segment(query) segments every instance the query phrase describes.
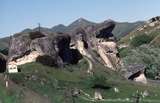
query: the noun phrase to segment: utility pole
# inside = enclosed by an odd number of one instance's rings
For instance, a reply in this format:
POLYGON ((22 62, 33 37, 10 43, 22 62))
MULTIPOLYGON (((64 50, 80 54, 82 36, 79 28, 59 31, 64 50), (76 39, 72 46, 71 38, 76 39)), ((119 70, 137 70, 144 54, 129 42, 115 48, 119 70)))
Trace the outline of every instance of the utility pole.
MULTIPOLYGON (((9 48, 8 53, 8 56, 6 62, 7 60, 6 64, 6 68, 5 75, 4 80, 5 78, 5 86, 8 87, 9 85, 8 86, 9 78, 9 69, 8 71, 9 67, 8 69, 9 58, 11 53, 10 50, 10 48, 9 48)), ((12 47, 11 46, 12 40, 12 36, 11 34, 9 42, 9 47, 12 47)))
POLYGON ((40 27, 41 29, 40 23, 38 23, 38 30, 40 33, 40 27))

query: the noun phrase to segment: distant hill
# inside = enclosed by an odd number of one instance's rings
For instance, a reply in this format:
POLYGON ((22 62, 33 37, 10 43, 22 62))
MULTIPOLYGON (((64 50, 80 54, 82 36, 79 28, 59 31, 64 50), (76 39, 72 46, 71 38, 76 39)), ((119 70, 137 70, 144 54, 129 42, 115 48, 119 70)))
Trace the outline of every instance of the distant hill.
POLYGON ((9 37, 4 37, 6 38, 1 38, 0 41, 0 49, 3 49, 8 48, 9 42, 9 37))
POLYGON ((51 28, 51 31, 54 32, 64 32, 68 29, 67 28, 65 25, 61 24, 57 25, 51 28))
POLYGON ((76 20, 69 25, 68 26, 67 28, 68 30, 69 31, 79 27, 85 27, 95 25, 96 23, 89 21, 83 18, 80 18, 76 20))
POLYGON ((21 30, 21 33, 27 33, 32 31, 32 29, 28 28, 26 30, 25 28, 22 32, 21 30))
POLYGON ((116 25, 115 29, 113 30, 113 34, 118 38, 124 37, 125 36, 133 30, 140 26, 144 24, 144 22, 142 21, 139 21, 131 23, 125 22, 117 22, 116 25))

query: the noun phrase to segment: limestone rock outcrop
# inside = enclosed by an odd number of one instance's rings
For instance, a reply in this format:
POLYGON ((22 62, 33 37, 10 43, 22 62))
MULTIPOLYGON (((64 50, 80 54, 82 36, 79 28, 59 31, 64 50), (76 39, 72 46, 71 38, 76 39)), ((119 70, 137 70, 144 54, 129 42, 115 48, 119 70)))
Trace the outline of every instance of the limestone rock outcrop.
POLYGON ((147 79, 145 75, 145 69, 146 67, 142 64, 132 64, 126 67, 127 69, 126 74, 125 72, 125 77, 130 80, 132 80, 136 82, 141 82, 139 83, 147 84, 147 79))
POLYGON ((73 46, 74 44, 74 48, 78 49, 83 56, 85 57, 88 62, 90 66, 90 67, 88 70, 88 72, 91 72, 94 67, 95 62, 100 62, 106 66, 107 68, 111 68, 112 70, 116 70, 120 63, 120 60, 118 56, 117 46, 116 39, 112 33, 113 28, 114 30, 115 24, 113 21, 109 20, 102 23, 92 26, 77 28, 76 29, 72 31, 72 35, 71 35, 73 40, 72 41, 73 46), (96 54, 95 56, 95 51, 99 56, 98 58, 96 54))
POLYGON ((29 34, 25 34, 18 36, 14 36, 12 39, 10 48, 9 53, 9 62, 14 61, 17 65, 21 65, 27 63, 36 61, 38 59, 38 61, 42 61, 41 58, 39 58, 37 57, 41 57, 46 56, 50 57, 49 60, 45 60, 46 62, 51 60, 52 66, 62 66, 64 62, 65 63, 71 63, 78 62, 75 60, 80 58, 80 55, 78 55, 79 52, 75 50, 70 49, 69 45, 70 43, 70 36, 69 36, 66 34, 57 34, 55 33, 51 35, 52 34, 41 34, 41 32, 35 32, 31 34, 34 35, 34 39, 30 37, 30 32, 29 34), (37 35, 44 35, 42 36, 35 36, 37 35))
POLYGON ((113 70, 117 70, 117 66, 120 64, 120 60, 118 56, 117 46, 116 41, 116 39, 112 33, 113 28, 114 30, 115 24, 113 21, 109 20, 102 23, 100 23, 96 25, 83 27, 73 28, 75 29, 68 33, 50 33, 42 31, 43 32, 37 31, 35 31, 27 33, 22 33, 14 35, 10 43, 9 56, 9 63, 13 63, 17 65, 21 65, 27 63, 37 61, 50 66, 62 66, 65 64, 76 64, 82 57, 83 56, 87 60, 89 64, 88 73, 92 72, 92 68, 93 69, 96 62, 99 62, 103 64, 108 68, 112 69, 113 70))

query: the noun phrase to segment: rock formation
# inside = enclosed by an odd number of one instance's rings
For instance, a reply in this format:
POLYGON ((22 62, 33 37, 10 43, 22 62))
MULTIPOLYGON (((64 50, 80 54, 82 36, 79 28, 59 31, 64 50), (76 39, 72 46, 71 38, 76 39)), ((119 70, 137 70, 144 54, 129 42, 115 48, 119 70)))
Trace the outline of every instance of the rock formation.
POLYGON ((146 67, 144 65, 140 64, 132 64, 127 67, 127 71, 125 77, 130 80, 132 80, 136 82, 141 82, 139 83, 147 84, 147 80, 144 71, 145 73, 145 69, 146 67))
MULTIPOLYGON (((78 28, 72 32, 72 34, 74 37, 76 41, 75 43, 77 48, 83 56, 87 57, 87 61, 89 62, 90 66, 90 67, 94 68, 94 66, 92 64, 98 61, 99 62, 103 63, 106 67, 113 69, 111 70, 116 70, 119 64, 121 64, 118 55, 116 40, 116 39, 112 33, 113 28, 114 30, 115 25, 116 24, 112 21, 109 20, 102 23, 98 24, 94 26, 90 26, 83 28, 78 28), (95 56, 93 51, 94 51, 101 57, 97 57, 95 56)), ((87 72, 92 71, 91 68, 87 72)))
POLYGON ((116 70, 118 65, 120 64, 120 60, 118 56, 117 46, 116 39, 112 33, 113 28, 114 30, 115 24, 113 21, 106 21, 100 25, 97 26, 96 28, 97 28, 95 32, 96 36, 96 43, 95 41, 97 53, 99 54, 102 59, 104 63, 107 67, 113 69, 111 70, 116 70))
POLYGON ((22 33, 14 35, 11 41, 11 45, 9 51, 9 58, 8 62, 12 67, 12 63, 14 65, 21 65, 23 64, 37 61, 50 66, 58 66, 62 67, 65 64, 76 64, 82 57, 82 56, 88 61, 89 65, 88 71, 86 72, 91 73, 94 66, 96 62, 100 62, 104 64, 107 67, 113 70, 117 69, 118 64, 120 64, 120 60, 118 56, 117 46, 115 37, 113 36, 112 31, 115 27, 115 23, 114 22, 109 20, 99 24, 92 26, 80 27, 76 28, 70 32, 68 33, 52 33, 36 31, 31 32, 27 33, 22 33), (100 57, 95 56, 95 52, 100 56, 100 57))

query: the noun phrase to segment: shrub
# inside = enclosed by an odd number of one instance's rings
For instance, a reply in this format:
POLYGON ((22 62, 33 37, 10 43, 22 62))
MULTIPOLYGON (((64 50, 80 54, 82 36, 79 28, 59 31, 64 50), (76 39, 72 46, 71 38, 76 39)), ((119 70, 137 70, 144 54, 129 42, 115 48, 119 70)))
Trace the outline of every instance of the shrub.
POLYGON ((120 48, 122 49, 118 49, 119 54, 121 58, 126 57, 128 54, 129 56, 130 51, 131 53, 130 48, 120 48))
POLYGON ((160 59, 160 50, 159 48, 151 47, 146 45, 142 45, 144 46, 141 46, 137 48, 132 48, 130 51, 130 55, 126 55, 128 56, 121 58, 123 59, 123 63, 126 65, 135 64, 133 63, 143 64, 147 67, 146 72, 146 76, 149 78, 154 79, 158 72, 160 72, 160 63, 159 65, 160 59))
POLYGON ((97 74, 93 74, 95 75, 90 76, 84 81, 87 86, 87 87, 92 88, 96 87, 94 86, 108 87, 110 87, 108 85, 110 84, 107 84, 107 78, 103 75, 97 74))
POLYGON ((41 56, 37 57, 36 62, 38 62, 44 65, 51 66, 58 66, 56 60, 55 60, 51 57, 47 55, 43 55, 45 56, 41 56))
POLYGON ((130 41, 131 46, 136 47, 140 46, 141 45, 150 43, 150 42, 152 39, 153 38, 145 34, 141 34, 136 36, 131 40, 131 43, 130 41))
POLYGON ((156 77, 159 71, 160 72, 158 69, 158 64, 149 64, 147 68, 146 69, 146 74, 148 78, 155 79, 155 75, 156 77))
POLYGON ((44 37, 46 36, 41 33, 42 32, 37 31, 35 32, 30 32, 29 35, 30 39, 33 39, 31 40, 38 38, 44 37))

